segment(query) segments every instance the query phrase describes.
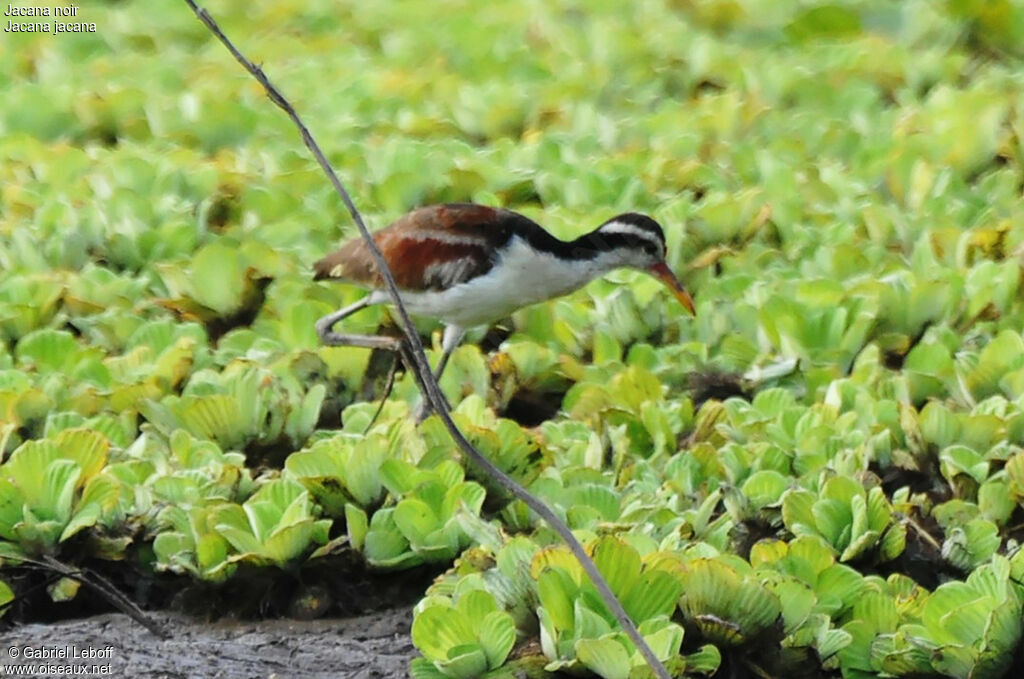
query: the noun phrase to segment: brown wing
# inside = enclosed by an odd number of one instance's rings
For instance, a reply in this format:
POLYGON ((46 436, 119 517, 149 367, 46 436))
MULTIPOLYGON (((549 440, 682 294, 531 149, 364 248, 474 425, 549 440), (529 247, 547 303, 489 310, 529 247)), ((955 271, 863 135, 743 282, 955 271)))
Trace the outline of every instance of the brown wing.
MULTIPOLYGON (((496 250, 507 242, 512 232, 508 222, 521 217, 508 211, 470 204, 453 204, 424 207, 411 212, 374 234, 374 240, 384 256, 399 288, 416 291, 445 289, 487 273, 494 264, 496 250)), ((371 288, 383 287, 383 282, 365 243, 360 237, 349 241, 314 265, 315 279, 343 279, 371 288)))

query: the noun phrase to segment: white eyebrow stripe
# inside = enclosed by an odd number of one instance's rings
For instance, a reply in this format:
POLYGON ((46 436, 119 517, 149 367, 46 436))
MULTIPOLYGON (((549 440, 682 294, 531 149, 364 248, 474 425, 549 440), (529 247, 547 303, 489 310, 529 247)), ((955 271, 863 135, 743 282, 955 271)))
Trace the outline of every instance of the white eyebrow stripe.
POLYGON ((655 245, 660 251, 664 246, 663 242, 654 234, 650 231, 626 222, 613 221, 602 226, 600 230, 601 233, 626 235, 645 240, 655 245))

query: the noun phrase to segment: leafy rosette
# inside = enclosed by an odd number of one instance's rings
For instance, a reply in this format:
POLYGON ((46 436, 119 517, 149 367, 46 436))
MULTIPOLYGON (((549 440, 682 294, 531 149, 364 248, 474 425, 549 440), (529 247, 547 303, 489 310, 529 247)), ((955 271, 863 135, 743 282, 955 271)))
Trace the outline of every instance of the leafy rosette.
POLYGON ((757 578, 748 564, 737 557, 722 556, 714 558, 698 558, 685 562, 681 578, 682 589, 679 606, 686 620, 700 631, 701 636, 715 644, 727 646, 741 646, 755 640, 777 622, 783 610, 778 597, 757 578))
POLYGON ((53 438, 30 441, 21 445, 0 468, 0 554, 8 557, 53 555, 58 552, 60 544, 83 530, 103 522, 111 517, 118 503, 119 487, 116 479, 102 472, 107 461, 109 444, 103 435, 84 429, 69 429, 56 434, 53 438))
POLYGON ((787 529, 797 536, 812 535, 822 537, 839 555, 839 559, 844 562, 865 560, 879 562, 891 561, 902 553, 906 542, 906 528, 895 518, 892 508, 881 487, 874 487, 867 491, 860 483, 846 476, 834 476, 824 483, 818 495, 804 489, 794 489, 786 492, 782 501, 782 517, 787 529))
POLYGON ((219 506, 213 518, 214 527, 232 546, 237 554, 233 559, 251 561, 259 565, 271 564, 280 567, 290 566, 315 546, 326 544, 331 520, 318 518, 319 511, 306 490, 300 485, 287 479, 276 479, 263 486, 241 506, 233 504, 219 506))
POLYGON ((406 568, 426 562, 450 561, 469 545, 469 538, 460 526, 458 518, 461 511, 479 514, 485 497, 485 491, 479 484, 466 480, 463 468, 449 459, 430 469, 423 469, 403 460, 391 458, 380 465, 381 480, 393 498, 398 498, 396 504, 378 509, 369 517, 364 509, 350 503, 344 506, 349 538, 353 547, 362 552, 368 563, 381 568, 406 568))
MULTIPOLYGON (((552 671, 584 667, 606 679, 628 679, 632 670, 644 664, 643 657, 624 633, 571 552, 566 547, 550 547, 534 555, 530 574, 535 578, 539 602, 540 638, 544 655, 551 660, 545 669, 552 671)), ((620 538, 608 536, 599 538, 588 547, 598 568, 659 659, 680 671, 685 667, 693 673, 705 673, 717 669, 718 655, 714 647, 706 647, 694 657, 685 660, 679 654, 684 632, 682 627, 670 619, 683 588, 676 560, 655 558, 658 553, 652 551, 644 559, 636 549, 620 538)))
POLYGON ((220 582, 230 577, 238 566, 230 559, 231 545, 225 537, 215 529, 213 521, 217 508, 215 504, 210 506, 179 507, 175 506, 165 508, 157 518, 158 532, 153 541, 156 570, 190 575, 201 580, 220 582))
POLYGON ((900 605, 907 595, 899 592, 876 592, 866 597, 855 607, 853 620, 843 627, 853 635, 853 643, 841 652, 843 675, 859 679, 882 674, 886 676, 946 676, 961 679, 995 679, 1004 675, 1013 660, 1013 651, 1019 644, 1022 634, 1022 604, 1020 590, 1011 578, 1011 565, 1004 557, 996 557, 992 563, 977 568, 965 581, 946 582, 929 595, 917 588, 913 606, 900 605))
POLYGON ((236 360, 219 372, 204 370, 193 373, 180 396, 172 395, 159 400, 145 400, 140 403, 141 412, 160 431, 169 437, 176 429, 185 429, 196 436, 214 441, 225 450, 241 450, 253 443, 267 446, 285 442, 293 446, 304 444, 317 423, 327 388, 322 384, 315 384, 307 389, 291 371, 291 366, 279 365, 271 369, 243 360, 236 360))
POLYGON ((397 452, 399 442, 389 439, 382 433, 374 432, 364 437, 341 433, 331 438, 318 441, 308 449, 290 454, 284 463, 287 472, 306 487, 329 516, 340 517, 344 515, 346 503, 368 508, 379 504, 383 499, 385 489, 379 474, 382 463, 397 452))
POLYGON ((16 340, 36 329, 44 327, 58 311, 61 299, 65 289, 64 276, 58 272, 44 270, 10 277, 0 283, 0 337, 6 340, 16 340))
POLYGON ((236 452, 224 452, 214 442, 196 438, 183 429, 173 432, 168 442, 150 432, 142 434, 119 454, 120 461, 110 464, 105 471, 121 482, 119 512, 129 520, 137 521, 150 528, 154 524, 160 524, 159 515, 167 506, 185 510, 219 501, 239 501, 256 491, 250 470, 246 468, 244 455, 236 452))
POLYGON ((863 576, 844 564, 836 563, 832 549, 819 538, 806 536, 787 543, 779 540, 765 540, 753 545, 749 560, 766 586, 780 601, 783 626, 781 643, 782 663, 799 666, 818 663, 827 668, 835 669, 838 664, 837 653, 851 642, 851 636, 846 632, 835 628, 834 620, 853 606, 859 594, 865 587, 863 576))
POLYGON ((607 368, 570 388, 562 405, 575 419, 598 422, 609 428, 622 428, 624 432, 622 452, 647 458, 653 454, 672 453, 676 450, 675 442, 683 423, 681 417, 673 417, 680 408, 680 404, 666 402, 663 385, 653 373, 640 365, 631 365, 608 375, 607 368))
POLYGON ((950 526, 940 552, 945 560, 963 571, 968 572, 989 560, 1000 547, 1001 541, 998 527, 992 522, 983 518, 976 518, 961 526, 950 526))
POLYGON ((424 657, 413 660, 410 670, 414 679, 472 679, 501 666, 505 661, 516 642, 516 630, 512 616, 500 608, 491 594, 481 589, 472 589, 456 597, 454 602, 449 597, 429 596, 417 606, 412 627, 412 640, 424 657))
MULTIPOLYGON (((479 395, 470 395, 461 401, 453 412, 453 419, 471 443, 490 461, 522 484, 528 485, 550 462, 550 457, 534 436, 513 420, 496 417, 479 395)), ((438 418, 430 418, 420 428, 427 448, 435 450, 452 450, 452 445, 449 435, 438 418)), ((488 496, 506 501, 510 498, 506 490, 494 481, 471 461, 467 461, 468 476, 482 485, 488 492, 488 496)))

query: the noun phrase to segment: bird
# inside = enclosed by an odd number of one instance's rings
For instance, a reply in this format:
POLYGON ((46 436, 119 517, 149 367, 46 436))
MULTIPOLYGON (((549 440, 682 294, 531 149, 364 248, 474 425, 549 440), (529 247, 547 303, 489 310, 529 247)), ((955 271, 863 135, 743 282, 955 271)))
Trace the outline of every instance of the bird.
MULTIPOLYGON (((434 374, 439 380, 451 355, 469 328, 489 324, 521 308, 568 294, 600 276, 622 266, 645 271, 663 281, 690 315, 695 315, 694 300, 667 265, 665 233, 659 223, 647 215, 631 212, 612 217, 590 232, 570 241, 561 241, 528 217, 510 210, 468 203, 453 203, 422 207, 411 211, 372 235, 390 269, 408 313, 440 320, 445 326, 441 344, 442 353, 434 374)), ((354 237, 314 264, 314 280, 342 281, 368 288, 369 294, 353 304, 325 316, 315 322, 319 340, 330 345, 341 339, 332 329, 340 321, 363 308, 392 301, 365 240, 354 237)))

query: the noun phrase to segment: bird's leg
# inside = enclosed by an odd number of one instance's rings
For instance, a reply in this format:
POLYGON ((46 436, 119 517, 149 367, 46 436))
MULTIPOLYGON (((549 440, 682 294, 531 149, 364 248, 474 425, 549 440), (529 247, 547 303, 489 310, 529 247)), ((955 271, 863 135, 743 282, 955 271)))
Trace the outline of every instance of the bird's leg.
POLYGON ((337 334, 332 331, 333 326, 348 316, 364 308, 368 305, 368 297, 364 297, 355 303, 325 316, 319 319, 315 325, 318 336, 323 343, 328 344, 336 344, 337 334))
MULTIPOLYGON (((445 328, 442 340, 442 354, 435 371, 435 377, 436 381, 440 382, 441 377, 453 351, 460 343, 466 331, 460 326, 449 324, 445 328)), ((417 421, 421 421, 430 413, 431 408, 424 394, 424 398, 420 403, 415 412, 417 421)))
POLYGON ((398 352, 400 341, 396 338, 373 335, 341 334, 332 330, 333 326, 350 315, 372 304, 368 296, 355 303, 321 318, 316 323, 316 332, 322 343, 329 346, 354 346, 374 349, 380 348, 398 352))
POLYGON ((460 344, 465 333, 464 329, 455 325, 449 324, 445 328, 442 340, 442 355, 437 366, 435 373, 435 379, 439 382, 449 359, 455 348, 460 344))

